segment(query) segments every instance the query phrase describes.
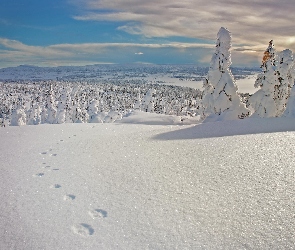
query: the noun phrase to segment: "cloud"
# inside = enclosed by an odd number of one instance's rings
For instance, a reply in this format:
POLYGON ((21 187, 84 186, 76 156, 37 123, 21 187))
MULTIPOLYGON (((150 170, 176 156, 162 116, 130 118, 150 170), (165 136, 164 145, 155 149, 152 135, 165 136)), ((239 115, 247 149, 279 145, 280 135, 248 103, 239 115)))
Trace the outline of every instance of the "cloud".
POLYGON ((4 47, 9 50, 22 52, 24 54, 28 56, 42 56, 46 57, 63 56, 67 56, 70 55, 66 52, 62 50, 58 49, 54 49, 49 46, 48 47, 40 46, 32 46, 26 45, 18 41, 4 38, 0 38, 0 44, 4 47))
MULTIPOLYGON (((4 38, 0 38, 0 56, 1 58, 0 67, 7 66, 16 66, 20 64, 27 64, 47 66, 60 65, 77 65, 101 63, 133 63, 138 61, 138 56, 145 54, 146 63, 183 63, 208 64, 215 49, 215 44, 187 43, 100 43, 63 44, 44 46, 30 46, 18 41, 4 38), (133 53, 134 57, 131 56, 133 53)), ((264 48, 256 46, 254 52, 250 46, 234 46, 232 50, 233 52, 233 58, 241 58, 248 63, 256 60, 257 65, 264 48)))
POLYGON ((123 0, 119 1, 99 0, 84 0, 82 6, 81 1, 74 1, 80 5, 81 13, 73 18, 77 20, 92 20, 101 21, 124 22, 124 24, 118 24, 118 29, 122 30, 129 33, 149 37, 159 37, 180 36, 205 39, 214 40, 217 32, 222 25, 226 27, 233 33, 233 44, 238 45, 247 45, 252 46, 257 45, 267 47, 269 40, 273 39, 278 49, 283 49, 287 47, 295 50, 294 27, 295 18, 294 14, 295 10, 294 0, 283 0, 279 1, 275 0, 249 0, 245 1, 235 0, 199 0, 195 1, 191 0, 184 0, 178 3, 170 0, 123 0))
MULTIPOLYGON (((72 65, 81 64, 83 62, 87 62, 87 64, 100 63, 134 62, 136 62, 138 59, 130 57, 130 53, 136 56, 145 54, 149 52, 148 54, 155 54, 158 58, 162 54, 167 53, 167 51, 184 55, 187 50, 212 50, 214 45, 191 43, 168 43, 164 44, 140 43, 92 43, 70 44, 58 44, 46 46, 30 46, 18 41, 0 37, 0 54, 1 58, 0 67, 5 65, 14 66, 21 64, 44 65, 42 66, 55 65, 62 65, 67 62, 72 65)), ((163 55, 163 60, 173 60, 173 58, 169 58, 165 59, 163 55)))

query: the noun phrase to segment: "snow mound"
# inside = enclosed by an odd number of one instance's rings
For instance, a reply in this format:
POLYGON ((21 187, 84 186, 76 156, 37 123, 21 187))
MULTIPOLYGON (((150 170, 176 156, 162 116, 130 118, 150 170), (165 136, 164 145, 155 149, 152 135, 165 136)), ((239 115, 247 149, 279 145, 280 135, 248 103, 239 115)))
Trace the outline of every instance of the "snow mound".
POLYGON ((184 117, 171 115, 167 115, 152 113, 148 113, 141 111, 133 111, 124 117, 120 120, 116 121, 116 123, 125 123, 136 124, 157 125, 184 125, 195 124, 200 122, 200 116, 190 117, 186 116, 184 117))

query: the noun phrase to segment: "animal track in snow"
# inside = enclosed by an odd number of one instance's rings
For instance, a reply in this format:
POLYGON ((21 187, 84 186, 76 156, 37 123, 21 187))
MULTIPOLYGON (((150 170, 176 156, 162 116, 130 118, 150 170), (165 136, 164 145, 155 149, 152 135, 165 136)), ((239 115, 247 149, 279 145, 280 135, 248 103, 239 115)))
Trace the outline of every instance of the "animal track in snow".
POLYGON ((85 237, 92 235, 93 235, 94 231, 94 230, 90 225, 83 223, 75 225, 72 227, 72 231, 77 234, 82 236, 85 237))
POLYGON ((34 175, 32 176, 34 177, 40 177, 44 176, 44 173, 38 173, 34 175))
POLYGON ((94 219, 99 218, 103 218, 107 217, 107 211, 100 209, 95 209, 91 210, 88 212, 90 216, 94 219))
POLYGON ((68 195, 65 195, 63 199, 66 201, 74 200, 76 197, 77 196, 70 194, 66 194, 68 195))
POLYGON ((50 188, 57 189, 57 188, 61 188, 61 185, 57 184, 53 184, 55 185, 51 185, 50 188))

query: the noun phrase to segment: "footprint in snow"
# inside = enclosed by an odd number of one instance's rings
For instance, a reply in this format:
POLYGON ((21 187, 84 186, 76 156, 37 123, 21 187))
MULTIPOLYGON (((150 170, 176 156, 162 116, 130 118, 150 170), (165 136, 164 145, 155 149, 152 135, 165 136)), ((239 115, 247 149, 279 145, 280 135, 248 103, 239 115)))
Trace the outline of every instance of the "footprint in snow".
POLYGON ((90 210, 88 213, 93 219, 102 218, 108 217, 107 216, 107 211, 100 209, 92 209, 94 210, 90 210))
POLYGON ((61 185, 57 184, 53 184, 55 185, 51 185, 50 188, 54 189, 61 188, 61 185))
POLYGON ((44 173, 38 173, 34 175, 32 176, 34 177, 40 177, 44 176, 44 173))
POLYGON ((65 195, 63 199, 66 201, 70 201, 75 199, 76 197, 77 196, 70 194, 66 194, 68 195, 65 195))
POLYGON ((72 227, 72 230, 74 233, 79 235, 85 237, 92 235, 93 235, 94 231, 94 230, 90 225, 83 223, 79 224, 77 224, 72 227))

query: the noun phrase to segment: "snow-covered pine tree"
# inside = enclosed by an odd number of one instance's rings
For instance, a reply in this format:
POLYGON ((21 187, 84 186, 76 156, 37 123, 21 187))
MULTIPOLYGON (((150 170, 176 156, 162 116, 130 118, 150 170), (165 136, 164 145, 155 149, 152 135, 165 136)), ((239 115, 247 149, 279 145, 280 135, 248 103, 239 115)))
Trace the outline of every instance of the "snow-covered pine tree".
POLYGON ((91 101, 88 107, 89 123, 102 123, 103 121, 98 109, 99 103, 96 99, 95 99, 91 101))
POLYGON ((237 93, 237 87, 233 76, 230 69, 231 61, 231 34, 225 27, 221 27, 217 35, 216 50, 212 57, 209 70, 208 75, 204 81, 203 110, 203 117, 207 117, 205 121, 242 119, 249 116, 250 112, 241 101, 240 97, 237 93))
POLYGON ((40 114, 41 112, 39 106, 38 107, 37 103, 32 103, 31 106, 31 108, 26 112, 27 122, 26 124, 29 125, 36 125, 40 124, 41 120, 40 114))
POLYGON ((66 119, 66 105, 68 97, 68 92, 66 88, 63 88, 60 95, 57 107, 56 123, 60 124, 65 123, 66 119))
POLYGON ((260 89, 252 95, 249 99, 250 104, 255 111, 253 115, 255 117, 280 117, 285 110, 287 101, 290 95, 291 88, 294 83, 294 79, 291 72, 293 65, 293 58, 292 51, 287 49, 277 54, 274 48, 273 41, 271 40, 268 47, 264 53, 261 67, 263 72, 259 74, 256 81, 254 85, 256 87, 260 87, 260 89))
POLYGON ((276 79, 275 78, 275 67, 277 63, 277 56, 276 51, 274 48, 273 40, 271 40, 268 47, 265 51, 263 56, 261 68, 262 68, 262 72, 258 75, 254 85, 255 89, 259 87, 261 88, 256 92, 249 98, 249 102, 251 106, 254 110, 252 117, 271 117, 275 116, 276 111, 276 107, 274 99, 274 87, 276 79))
POLYGON ((141 110, 141 97, 139 92, 137 95, 137 97, 135 101, 134 106, 133 105, 134 110, 141 110))
POLYGON ((285 117, 295 118, 295 86, 294 84, 291 90, 290 96, 287 103, 286 108, 283 114, 284 118, 285 117))
POLYGON ((294 66, 293 55, 292 51, 288 49, 286 49, 279 53, 278 58, 278 63, 276 71, 277 80, 277 84, 275 86, 274 94, 276 106, 276 116, 281 116, 284 112, 286 108, 286 105, 290 96, 291 88, 293 87, 294 83, 294 78, 292 74, 293 66, 294 66))
POLYGON ((13 126, 19 126, 26 125, 26 115, 24 107, 20 100, 20 102, 15 109, 12 110, 10 125, 13 126))
POLYGON ((34 125, 35 123, 35 111, 33 101, 30 105, 29 103, 30 107, 27 111, 26 109, 26 124, 29 125, 34 125))
POLYGON ((141 109, 146 112, 154 112, 154 99, 153 95, 154 96, 156 92, 155 89, 149 89, 143 98, 142 103, 142 107, 141 109))
POLYGON ((50 88, 48 92, 47 93, 47 100, 46 104, 47 114, 47 118, 46 122, 51 124, 56 123, 56 117, 57 111, 55 105, 55 101, 53 88, 52 84, 50 84, 50 88))

